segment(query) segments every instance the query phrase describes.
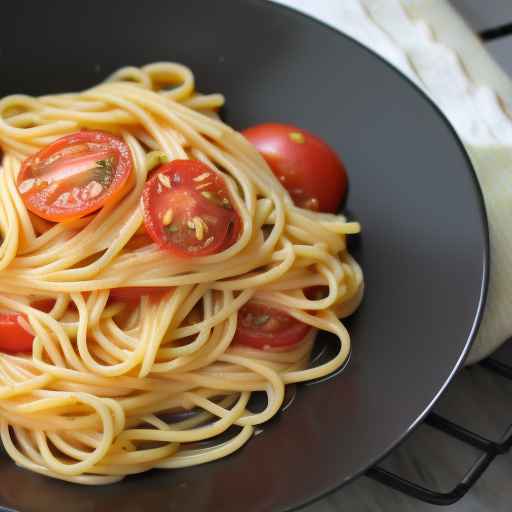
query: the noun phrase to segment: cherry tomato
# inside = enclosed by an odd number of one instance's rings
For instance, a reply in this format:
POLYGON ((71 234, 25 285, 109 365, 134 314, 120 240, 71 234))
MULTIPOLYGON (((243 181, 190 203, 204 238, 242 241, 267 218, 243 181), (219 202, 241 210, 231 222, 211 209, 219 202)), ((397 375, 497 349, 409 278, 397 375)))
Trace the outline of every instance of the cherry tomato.
POLYGON ((269 123, 248 128, 242 133, 256 148, 264 158, 276 176, 290 194, 294 202, 298 206, 312 210, 335 213, 346 193, 347 187, 347 175, 344 165, 334 151, 322 140, 309 132, 292 125, 269 123))
POLYGON ((238 314, 238 326, 233 340, 237 343, 260 349, 262 349, 292 346, 302 340, 310 330, 310 326, 297 320, 281 310, 259 303, 251 301, 242 307, 238 314))
POLYGON ((128 146, 120 139, 108 133, 97 131, 83 131, 60 138, 23 162, 17 181, 18 189, 27 208, 33 213, 45 219, 57 222, 79 218, 94 212, 106 204, 118 201, 126 190, 133 168, 133 163, 128 146))
POLYGON ((114 288, 110 290, 110 298, 117 300, 131 302, 138 302, 142 296, 147 295, 154 299, 160 298, 172 288, 166 287, 124 287, 122 288, 114 288))
MULTIPOLYGON (((27 330, 28 320, 25 314, 15 312, 0 312, 0 351, 10 353, 31 352, 34 335, 27 330)), ((43 311, 48 312, 53 308, 54 300, 41 300, 33 303, 32 306, 43 311)))
POLYGON ((201 162, 193 160, 175 160, 167 164, 162 165, 146 184, 143 193, 144 218, 146 230, 155 243, 160 247, 180 257, 191 257, 211 255, 223 251, 237 241, 241 228, 241 220, 233 205, 225 182, 221 175, 201 162))

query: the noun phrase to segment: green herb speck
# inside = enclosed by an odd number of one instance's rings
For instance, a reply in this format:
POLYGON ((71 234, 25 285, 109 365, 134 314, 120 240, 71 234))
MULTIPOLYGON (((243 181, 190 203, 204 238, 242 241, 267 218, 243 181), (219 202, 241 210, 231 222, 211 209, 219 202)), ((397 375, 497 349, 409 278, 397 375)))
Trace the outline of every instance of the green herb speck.
POLYGON ((176 225, 172 224, 169 225, 164 227, 165 230, 171 233, 176 233, 178 231, 178 227, 176 225))
POLYGON ((97 161, 96 164, 100 171, 96 173, 95 180, 99 182, 103 187, 107 187, 113 179, 113 168, 115 160, 113 156, 97 161))
POLYGON ((253 323, 253 325, 258 327, 259 326, 263 325, 269 321, 270 317, 268 314, 262 314, 264 315, 260 315, 254 318, 253 323))

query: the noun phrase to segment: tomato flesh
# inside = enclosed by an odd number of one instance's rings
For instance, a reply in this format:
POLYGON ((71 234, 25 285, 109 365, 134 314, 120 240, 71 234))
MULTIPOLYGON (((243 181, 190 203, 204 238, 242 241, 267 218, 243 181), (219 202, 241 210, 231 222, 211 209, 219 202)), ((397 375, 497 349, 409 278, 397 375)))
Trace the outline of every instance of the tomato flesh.
POLYGON ((283 311, 263 304, 251 301, 242 307, 238 314, 238 323, 233 342, 259 349, 266 349, 292 346, 301 341, 309 331, 311 327, 308 325, 295 319, 283 311))
POLYGON ((335 213, 346 194, 347 186, 347 175, 344 165, 334 151, 320 138, 307 131, 292 125, 272 123, 258 125, 247 129, 242 133, 258 150, 282 184, 290 194, 294 202, 298 206, 317 211, 335 213))
POLYGON ((17 181, 18 189, 27 208, 33 213, 47 220, 58 222, 82 217, 97 210, 106 204, 119 200, 126 190, 126 186, 133 171, 133 164, 129 148, 122 140, 108 133, 96 131, 83 131, 60 138, 23 162, 17 181))
POLYGON ((144 219, 146 230, 151 238, 160 248, 168 251, 179 257, 188 257, 205 256, 221 252, 237 241, 241 228, 241 220, 233 205, 227 186, 222 176, 201 162, 193 160, 175 160, 159 167, 150 180, 146 183, 143 193, 144 219))
MULTIPOLYGON (((26 315, 16 312, 0 312, 0 351, 7 353, 14 353, 31 352, 34 337, 32 333, 25 328, 28 323, 26 315)), ((54 304, 54 300, 41 300, 33 302, 32 306, 42 311, 49 312, 52 308, 54 304)))

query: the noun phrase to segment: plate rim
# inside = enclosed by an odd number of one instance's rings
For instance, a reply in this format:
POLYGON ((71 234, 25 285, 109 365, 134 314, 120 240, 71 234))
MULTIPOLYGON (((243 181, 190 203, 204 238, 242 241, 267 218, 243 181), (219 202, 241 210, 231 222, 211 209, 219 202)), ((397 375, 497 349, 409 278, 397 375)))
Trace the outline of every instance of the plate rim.
POLYGON ((397 76, 408 83, 419 95, 423 97, 451 133, 455 142, 461 151, 461 155, 465 162, 474 187, 483 229, 484 241, 482 257, 482 271, 480 291, 477 306, 471 326, 463 348, 451 371, 436 393, 424 409, 401 435, 384 449, 383 453, 373 458, 365 468, 356 472, 332 488, 317 495, 299 505, 288 506, 280 510, 280 512, 294 512, 312 504, 326 497, 339 490, 345 485, 363 475, 370 469, 378 464, 396 448, 404 442, 423 421, 439 399, 462 366, 468 355, 480 327, 488 295, 490 271, 490 234, 488 216, 482 189, 474 167, 467 150, 455 128, 446 115, 428 94, 394 64, 383 57, 375 51, 348 34, 321 20, 294 7, 280 3, 276 0, 245 0, 245 3, 257 3, 266 7, 263 8, 280 10, 296 15, 330 31, 350 42, 366 53, 371 55, 390 69, 397 76))

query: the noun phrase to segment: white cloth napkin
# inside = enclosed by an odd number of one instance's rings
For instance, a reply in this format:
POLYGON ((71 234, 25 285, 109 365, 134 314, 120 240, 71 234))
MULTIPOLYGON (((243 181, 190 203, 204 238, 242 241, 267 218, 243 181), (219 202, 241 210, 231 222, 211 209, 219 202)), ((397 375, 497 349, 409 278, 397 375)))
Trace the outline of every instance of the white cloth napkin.
POLYGON ((507 225, 512 216, 512 121, 509 114, 512 103, 512 82, 496 64, 466 24, 446 0, 273 0, 302 11, 348 34, 381 55, 410 78, 434 100, 451 122, 465 146, 476 170, 484 195, 490 227, 491 251, 491 271, 488 298, 479 332, 466 363, 471 364, 490 354, 512 334, 512 267, 509 263, 512 253, 512 226, 507 225))

